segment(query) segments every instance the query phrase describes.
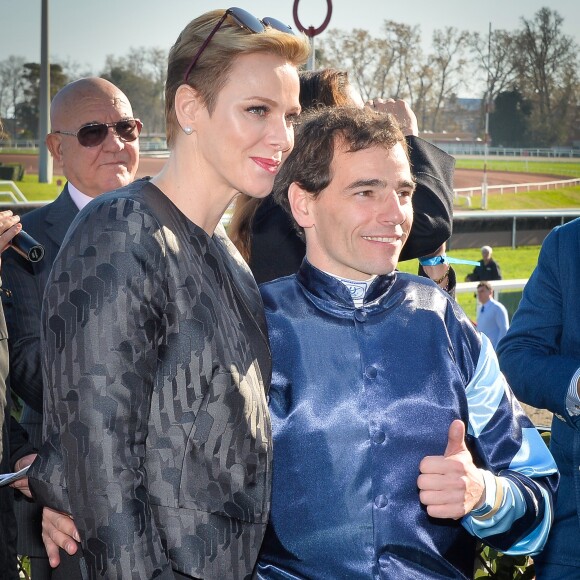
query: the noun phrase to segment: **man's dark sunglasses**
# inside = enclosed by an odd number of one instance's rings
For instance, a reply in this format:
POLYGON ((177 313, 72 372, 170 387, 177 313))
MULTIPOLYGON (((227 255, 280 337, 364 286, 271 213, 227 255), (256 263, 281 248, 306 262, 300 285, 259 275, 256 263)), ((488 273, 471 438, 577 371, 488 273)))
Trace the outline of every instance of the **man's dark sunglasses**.
POLYGON ((109 128, 113 128, 114 132, 118 135, 119 139, 124 142, 131 142, 136 140, 142 129, 143 123, 138 119, 125 119, 111 123, 89 123, 81 127, 76 133, 64 131, 55 131, 52 133, 78 137, 78 141, 81 146, 89 148, 101 145, 105 140, 107 136, 109 128))
POLYGON ((193 58, 184 76, 184 82, 187 82, 189 75, 203 52, 228 15, 232 16, 235 21, 241 28, 246 29, 253 33, 259 33, 264 31, 267 26, 283 32, 295 35, 294 30, 289 26, 276 19, 269 17, 264 18, 261 20, 241 8, 233 7, 226 10, 224 14, 210 33, 193 58))

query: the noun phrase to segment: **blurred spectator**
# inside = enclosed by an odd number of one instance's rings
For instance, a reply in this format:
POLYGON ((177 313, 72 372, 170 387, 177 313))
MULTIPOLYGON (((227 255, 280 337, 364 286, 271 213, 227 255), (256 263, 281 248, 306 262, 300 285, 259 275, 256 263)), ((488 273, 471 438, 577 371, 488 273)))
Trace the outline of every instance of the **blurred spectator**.
POLYGON ((493 260, 492 255, 493 251, 490 246, 484 246, 481 248, 482 260, 480 260, 480 265, 475 267, 472 273, 466 276, 466 281, 502 280, 502 274, 499 265, 493 260))
POLYGON ((477 290, 477 296, 481 306, 477 315, 477 326, 478 330, 486 335, 490 340, 495 350, 499 341, 507 332, 509 325, 509 320, 508 313, 504 305, 493 298, 494 291, 492 285, 486 281, 478 283, 477 290))

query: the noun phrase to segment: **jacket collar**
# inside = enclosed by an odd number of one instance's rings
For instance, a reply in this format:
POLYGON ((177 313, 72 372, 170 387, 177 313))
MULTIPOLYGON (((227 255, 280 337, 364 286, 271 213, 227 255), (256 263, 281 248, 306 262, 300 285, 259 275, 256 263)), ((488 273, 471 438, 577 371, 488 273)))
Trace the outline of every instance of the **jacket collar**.
MULTIPOLYGON (((309 293, 323 301, 331 302, 339 306, 354 309, 355 307, 349 291, 345 285, 339 280, 323 272, 311 264, 305 257, 297 274, 297 280, 309 293)), ((364 306, 371 306, 385 295, 393 284, 396 278, 396 272, 387 275, 377 276, 370 286, 364 300, 364 306)))
POLYGON ((76 215, 79 211, 72 199, 68 190, 68 184, 66 184, 62 191, 55 201, 51 203, 45 218, 47 224, 46 235, 60 247, 71 223, 76 215))

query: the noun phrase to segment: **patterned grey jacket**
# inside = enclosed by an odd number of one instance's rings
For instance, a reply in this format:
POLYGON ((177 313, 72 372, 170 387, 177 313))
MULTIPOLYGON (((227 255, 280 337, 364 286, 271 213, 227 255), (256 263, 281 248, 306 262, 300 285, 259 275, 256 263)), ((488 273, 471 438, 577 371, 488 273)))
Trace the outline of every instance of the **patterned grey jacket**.
POLYGON ((212 238, 185 217, 157 187, 146 181, 141 181, 96 199, 76 217, 56 259, 44 297, 42 338, 44 383, 45 443, 29 474, 33 491, 39 502, 71 513, 81 534, 83 576, 113 578, 173 578, 172 569, 197 578, 236 579, 250 576, 268 519, 271 483, 271 430, 265 395, 272 371, 261 301, 254 279, 220 226, 212 238))

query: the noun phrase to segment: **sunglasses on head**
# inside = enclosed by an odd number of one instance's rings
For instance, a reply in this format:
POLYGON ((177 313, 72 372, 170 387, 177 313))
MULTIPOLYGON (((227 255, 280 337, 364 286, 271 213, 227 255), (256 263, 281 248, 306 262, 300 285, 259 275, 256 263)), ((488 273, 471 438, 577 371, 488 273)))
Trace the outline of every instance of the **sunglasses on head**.
POLYGON ((187 82, 189 75, 203 52, 229 14, 241 28, 246 29, 253 33, 259 33, 264 31, 267 26, 275 29, 279 31, 295 35, 294 31, 291 27, 276 19, 270 17, 266 17, 260 20, 248 12, 240 8, 233 7, 226 10, 224 14, 217 23, 199 49, 193 58, 184 76, 184 82, 187 82))
POLYGON ((78 141, 81 146, 89 148, 101 145, 105 140, 108 134, 108 129, 112 128, 122 142, 131 142, 136 140, 142 129, 143 123, 138 119, 124 119, 119 121, 111 123, 89 123, 81 127, 76 133, 64 131, 54 131, 51 133, 73 136, 77 137, 78 141))

